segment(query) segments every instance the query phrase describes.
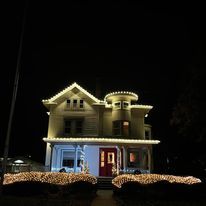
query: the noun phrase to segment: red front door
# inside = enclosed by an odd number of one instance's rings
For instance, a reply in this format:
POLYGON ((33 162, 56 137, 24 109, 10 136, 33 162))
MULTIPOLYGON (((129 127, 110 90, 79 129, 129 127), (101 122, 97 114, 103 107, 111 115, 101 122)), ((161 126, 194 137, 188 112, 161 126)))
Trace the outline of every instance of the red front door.
POLYGON ((104 176, 111 177, 112 175, 112 167, 115 165, 116 168, 117 152, 116 148, 100 148, 99 155, 100 153, 99 160, 100 163, 99 168, 99 174, 100 176, 104 176))

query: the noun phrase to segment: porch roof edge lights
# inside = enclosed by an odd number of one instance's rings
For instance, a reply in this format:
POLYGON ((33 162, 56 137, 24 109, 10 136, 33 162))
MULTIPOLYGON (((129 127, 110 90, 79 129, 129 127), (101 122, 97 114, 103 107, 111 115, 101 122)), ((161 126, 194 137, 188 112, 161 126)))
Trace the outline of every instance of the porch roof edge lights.
POLYGON ((131 139, 126 139, 108 138, 97 138, 87 137, 77 138, 73 137, 65 138, 60 137, 56 138, 51 138, 51 137, 49 138, 43 138, 44 141, 50 143, 85 143, 96 144, 94 143, 102 144, 106 144, 104 143, 111 144, 109 143, 114 144, 116 143, 121 144, 154 144, 158 144, 161 142, 158 140, 149 140, 131 139))

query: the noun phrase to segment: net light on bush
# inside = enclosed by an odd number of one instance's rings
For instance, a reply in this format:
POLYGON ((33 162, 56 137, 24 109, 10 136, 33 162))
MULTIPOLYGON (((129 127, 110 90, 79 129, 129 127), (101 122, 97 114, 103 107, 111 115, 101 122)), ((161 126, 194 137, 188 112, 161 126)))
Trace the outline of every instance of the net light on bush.
POLYGON ((136 182, 140 184, 150 184, 162 181, 166 181, 170 183, 179 183, 192 185, 191 184, 201 183, 201 180, 192 176, 185 176, 187 177, 179 176, 170 175, 152 174, 140 174, 136 175, 130 174, 124 174, 116 177, 112 180, 112 184, 119 188, 121 188, 124 183, 131 182, 136 182))
POLYGON ((75 182, 82 181, 88 182, 92 184, 96 184, 97 182, 97 178, 94 176, 90 174, 78 173, 71 173, 51 172, 20 172, 22 173, 13 174, 7 173, 9 174, 5 174, 4 180, 4 184, 11 184, 15 182, 30 181, 35 181, 44 183, 48 183, 62 185, 70 184, 75 182))

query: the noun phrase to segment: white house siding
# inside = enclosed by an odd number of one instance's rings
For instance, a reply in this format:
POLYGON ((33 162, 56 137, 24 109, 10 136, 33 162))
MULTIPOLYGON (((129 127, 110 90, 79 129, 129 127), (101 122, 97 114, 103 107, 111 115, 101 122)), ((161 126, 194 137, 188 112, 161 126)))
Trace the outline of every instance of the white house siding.
POLYGON ((113 110, 112 113, 112 121, 121 120, 130 121, 131 119, 131 111, 129 110, 122 110, 118 109, 120 110, 113 110))
POLYGON ((138 139, 144 139, 145 134, 144 131, 144 118, 142 116, 144 115, 138 112, 132 112, 131 119, 131 135, 132 137, 136 137, 138 139))
POLYGON ((97 115, 95 114, 91 115, 89 115, 85 116, 84 123, 84 135, 87 136, 96 136, 98 135, 97 120, 97 115))
POLYGON ((112 134, 112 114, 111 110, 105 110, 103 114, 103 136, 111 136, 112 134))
POLYGON ((63 117, 59 115, 57 115, 50 113, 49 120, 49 126, 48 133, 48 137, 55 137, 60 136, 58 135, 62 133, 63 126, 62 121, 63 121, 63 117))

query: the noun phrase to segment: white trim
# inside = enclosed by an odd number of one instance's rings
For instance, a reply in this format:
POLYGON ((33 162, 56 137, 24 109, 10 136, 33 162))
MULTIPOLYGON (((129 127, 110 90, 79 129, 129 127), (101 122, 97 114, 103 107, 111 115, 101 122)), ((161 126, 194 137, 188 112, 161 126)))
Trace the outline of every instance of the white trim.
POLYGON ((76 144, 78 143, 90 145, 103 145, 107 144, 112 145, 118 144, 129 145, 147 145, 158 144, 161 142, 158 140, 149 140, 131 139, 123 139, 107 138, 103 138, 87 137, 77 138, 73 137, 65 138, 60 137, 58 138, 53 138, 49 137, 51 138, 44 138, 42 139, 46 142, 53 143, 61 143, 61 144, 65 143, 76 144))
POLYGON ((138 105, 130 105, 131 110, 132 108, 139 109, 151 109, 154 107, 150 105, 142 105, 136 104, 138 105))

